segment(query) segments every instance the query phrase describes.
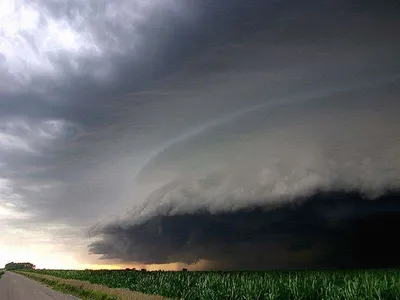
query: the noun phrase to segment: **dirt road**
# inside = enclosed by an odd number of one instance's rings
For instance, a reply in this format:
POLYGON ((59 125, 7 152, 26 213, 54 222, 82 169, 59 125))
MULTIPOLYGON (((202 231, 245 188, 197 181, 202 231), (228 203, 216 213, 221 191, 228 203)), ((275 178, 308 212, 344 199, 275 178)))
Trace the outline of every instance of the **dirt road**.
POLYGON ((80 298, 78 298, 55 291, 45 286, 40 283, 33 280, 27 278, 22 275, 17 274, 10 272, 6 272, 0 279, 0 299, 3 300, 76 300, 80 298))

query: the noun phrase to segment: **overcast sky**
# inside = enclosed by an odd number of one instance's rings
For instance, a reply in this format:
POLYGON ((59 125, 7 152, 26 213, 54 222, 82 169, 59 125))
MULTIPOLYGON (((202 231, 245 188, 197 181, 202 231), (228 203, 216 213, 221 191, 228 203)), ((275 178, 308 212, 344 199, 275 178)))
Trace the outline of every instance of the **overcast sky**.
POLYGON ((400 5, 398 1, 319 1, 259 0, 243 1, 123 0, 117 1, 85 0, 2 0, 0 4, 0 227, 0 265, 13 260, 30 260, 40 267, 77 268, 93 265, 186 264, 196 267, 245 268, 262 259, 264 267, 291 267, 286 257, 293 255, 296 266, 340 265, 338 257, 331 259, 325 248, 338 240, 336 236, 329 241, 320 239, 327 225, 315 220, 316 231, 299 233, 284 225, 288 219, 305 228, 306 215, 313 220, 327 219, 350 227, 345 209, 334 198, 333 212, 315 197, 309 200, 310 207, 287 210, 286 205, 314 195, 317 190, 328 193, 343 190, 356 193, 339 197, 352 199, 351 212, 376 210, 367 200, 380 198, 395 211, 400 211, 385 191, 400 188, 400 71, 399 53, 400 5), (256 254, 253 261, 231 262, 242 253, 257 248, 271 254, 267 260, 256 254), (242 215, 242 210, 257 207, 267 208, 267 212, 242 215), (250 222, 258 217, 263 226, 250 222), (244 230, 227 230, 233 226, 244 230))

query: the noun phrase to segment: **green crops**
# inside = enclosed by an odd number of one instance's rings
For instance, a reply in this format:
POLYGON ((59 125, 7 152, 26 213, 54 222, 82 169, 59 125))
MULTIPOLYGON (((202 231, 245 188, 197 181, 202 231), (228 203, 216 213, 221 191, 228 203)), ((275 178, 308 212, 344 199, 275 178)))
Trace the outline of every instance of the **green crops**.
POLYGON ((149 294, 156 294, 177 299, 280 299, 284 300, 291 299, 317 300, 362 299, 400 299, 400 270, 343 271, 279 271, 257 272, 149 272, 109 270, 94 271, 90 270, 81 271, 67 270, 37 270, 33 272, 71 279, 82 280, 115 288, 124 288, 149 294))

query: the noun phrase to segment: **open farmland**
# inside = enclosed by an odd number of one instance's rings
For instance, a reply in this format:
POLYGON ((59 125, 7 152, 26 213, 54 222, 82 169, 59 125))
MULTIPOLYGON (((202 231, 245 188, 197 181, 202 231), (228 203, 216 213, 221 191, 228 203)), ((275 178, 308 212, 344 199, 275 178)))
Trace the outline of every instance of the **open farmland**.
POLYGON ((148 272, 117 270, 36 270, 32 272, 70 279, 75 279, 103 285, 113 288, 124 288, 148 294, 155 294, 177 299, 295 299, 324 299, 328 300, 351 299, 400 299, 400 270, 331 271, 279 271, 257 272, 148 272))

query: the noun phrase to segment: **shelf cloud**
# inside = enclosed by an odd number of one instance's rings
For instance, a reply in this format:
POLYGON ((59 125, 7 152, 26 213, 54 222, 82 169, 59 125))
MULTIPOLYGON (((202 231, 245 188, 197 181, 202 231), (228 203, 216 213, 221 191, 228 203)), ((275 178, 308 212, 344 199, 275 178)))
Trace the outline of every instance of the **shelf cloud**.
POLYGON ((400 182, 400 124, 398 120, 400 81, 398 1, 304 1, 300 4, 293 1, 253 1, 143 0, 111 2, 103 1, 17 1, 7 0, 0 3, 0 222, 3 232, 0 243, 18 248, 15 237, 24 237, 27 245, 42 245, 50 237, 58 240, 60 249, 68 248, 76 256, 95 262, 101 256, 108 262, 159 264, 174 262, 193 264, 201 260, 208 261, 207 268, 235 269, 268 268, 353 266, 350 262, 368 248, 380 252, 382 260, 355 262, 357 267, 398 264, 390 249, 390 232, 398 227, 395 218, 398 208, 395 200, 400 182), (365 232, 373 232, 370 243, 365 232), (390 227, 385 236, 383 226, 390 227), (241 256, 244 251, 254 255, 241 256))

